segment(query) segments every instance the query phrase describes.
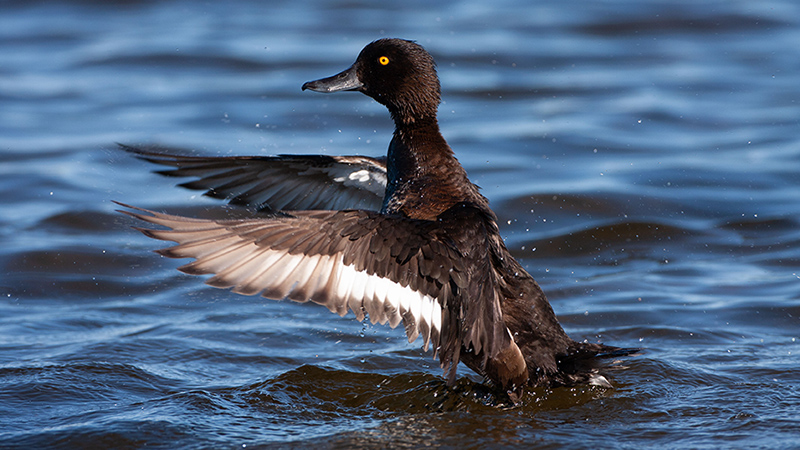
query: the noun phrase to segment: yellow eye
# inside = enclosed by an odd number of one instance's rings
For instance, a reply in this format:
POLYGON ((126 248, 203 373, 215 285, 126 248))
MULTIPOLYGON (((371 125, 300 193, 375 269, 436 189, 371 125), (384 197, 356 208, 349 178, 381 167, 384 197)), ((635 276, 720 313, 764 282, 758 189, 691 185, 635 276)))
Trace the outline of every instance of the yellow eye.
POLYGON ((378 62, 382 65, 388 65, 390 61, 389 58, 385 56, 381 56, 380 58, 379 56, 378 62))

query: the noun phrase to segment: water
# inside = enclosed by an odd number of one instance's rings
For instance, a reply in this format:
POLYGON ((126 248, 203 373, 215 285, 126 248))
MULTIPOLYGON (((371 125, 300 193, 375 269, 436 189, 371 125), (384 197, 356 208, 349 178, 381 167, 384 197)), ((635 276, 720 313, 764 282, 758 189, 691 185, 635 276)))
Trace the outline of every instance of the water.
POLYGON ((789 448, 798 446, 800 423, 800 195, 800 8, 794 0, 749 2, 718 1, 496 2, 403 2, 395 6, 320 0, 305 2, 2 2, 0 15, 0 446, 85 448, 400 447, 436 446, 591 448, 789 448), (384 154, 393 127, 383 107, 358 94, 323 95, 300 91, 301 83, 345 69, 366 42, 385 36, 417 39, 437 58, 445 102, 439 110, 443 133, 499 215, 507 245, 542 285, 571 337, 647 349, 609 373, 616 388, 535 389, 518 407, 501 406, 463 366, 456 389, 446 389, 437 363, 397 331, 336 317, 320 307, 243 297, 209 287, 174 270, 180 263, 151 253, 161 245, 128 228, 133 222, 114 212, 113 200, 190 215, 219 204, 149 172, 153 168, 115 149, 115 142, 183 147, 208 155, 297 153, 384 154))

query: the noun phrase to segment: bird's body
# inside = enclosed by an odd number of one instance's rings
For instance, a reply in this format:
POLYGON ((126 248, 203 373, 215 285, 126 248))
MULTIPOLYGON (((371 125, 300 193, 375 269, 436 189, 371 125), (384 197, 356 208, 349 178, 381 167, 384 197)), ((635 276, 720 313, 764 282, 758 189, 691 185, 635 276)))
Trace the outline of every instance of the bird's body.
POLYGON ((436 116, 441 94, 432 57, 417 44, 398 39, 382 39, 367 45, 351 68, 332 77, 307 83, 302 88, 324 92, 358 90, 387 106, 396 127, 386 158, 295 156, 251 158, 209 158, 160 154, 128 148, 144 159, 176 168, 163 174, 200 177, 184 186, 265 210, 281 209, 283 213, 229 221, 193 219, 146 211, 129 213, 150 223, 166 226, 167 230, 141 230, 151 237, 178 242, 177 246, 160 251, 167 256, 195 259, 180 269, 192 274, 214 274, 207 283, 245 294, 260 294, 268 298, 317 302, 344 316, 350 309, 362 320, 366 312, 374 323, 404 324, 410 341, 422 336, 426 348, 431 344, 452 384, 460 360, 506 392, 518 392, 526 386, 548 383, 608 382, 595 374, 593 359, 602 354, 626 354, 626 350, 571 340, 564 332, 542 290, 506 249, 489 203, 470 180, 440 132, 436 116))

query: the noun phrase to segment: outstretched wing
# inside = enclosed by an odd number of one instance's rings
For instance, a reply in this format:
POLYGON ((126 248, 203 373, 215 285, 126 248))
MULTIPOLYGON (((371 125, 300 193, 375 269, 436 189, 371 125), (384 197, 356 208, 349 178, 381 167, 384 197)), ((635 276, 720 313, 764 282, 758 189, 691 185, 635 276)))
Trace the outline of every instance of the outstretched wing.
POLYGON ((205 195, 228 200, 232 204, 250 206, 265 210, 330 210, 359 209, 380 211, 387 183, 385 157, 379 159, 360 156, 288 155, 262 157, 206 157, 178 155, 145 150, 120 144, 121 148, 146 161, 175 168, 156 172, 163 175, 175 177, 195 177, 196 179, 179 185, 191 189, 206 190, 205 195))
POLYGON ((461 295, 468 283, 468 270, 459 251, 442 233, 436 222, 423 221, 359 210, 298 212, 292 215, 233 220, 210 220, 181 217, 121 205, 136 211, 122 211, 145 222, 169 228, 164 230, 139 229, 152 238, 177 242, 176 246, 158 251, 167 257, 195 259, 178 269, 191 274, 214 274, 206 283, 247 295, 260 294, 267 298, 279 300, 285 298, 300 302, 313 301, 343 316, 351 309, 360 321, 367 313, 372 322, 397 326, 402 320, 410 343, 421 335, 426 351, 430 343, 453 382, 462 341, 461 322, 463 318, 461 295))

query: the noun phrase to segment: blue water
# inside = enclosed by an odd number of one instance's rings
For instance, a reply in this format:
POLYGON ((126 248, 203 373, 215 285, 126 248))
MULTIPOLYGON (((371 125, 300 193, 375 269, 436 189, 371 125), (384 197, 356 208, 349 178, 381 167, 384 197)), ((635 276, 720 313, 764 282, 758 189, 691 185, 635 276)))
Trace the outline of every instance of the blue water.
POLYGON ((0 10, 0 446, 22 448, 199 448, 444 446, 574 448, 795 448, 800 438, 800 4, 792 0, 702 1, 420 2, 294 1, 278 2, 112 2, 4 1, 0 10), (383 107, 354 92, 328 96, 300 91, 301 83, 346 69, 366 42, 387 36, 416 39, 436 57, 443 88, 440 120, 444 135, 497 212, 508 247, 545 289, 566 330, 573 338, 647 349, 609 372, 615 389, 591 387, 536 389, 517 407, 499 407, 474 374, 462 366, 456 388, 447 390, 435 360, 405 340, 403 332, 335 316, 316 306, 237 296, 174 270, 181 263, 150 252, 161 245, 130 229, 131 220, 114 212, 113 200, 190 215, 220 204, 150 172, 154 168, 115 149, 115 142, 185 148, 202 155, 311 154, 384 154, 393 127, 383 107))

